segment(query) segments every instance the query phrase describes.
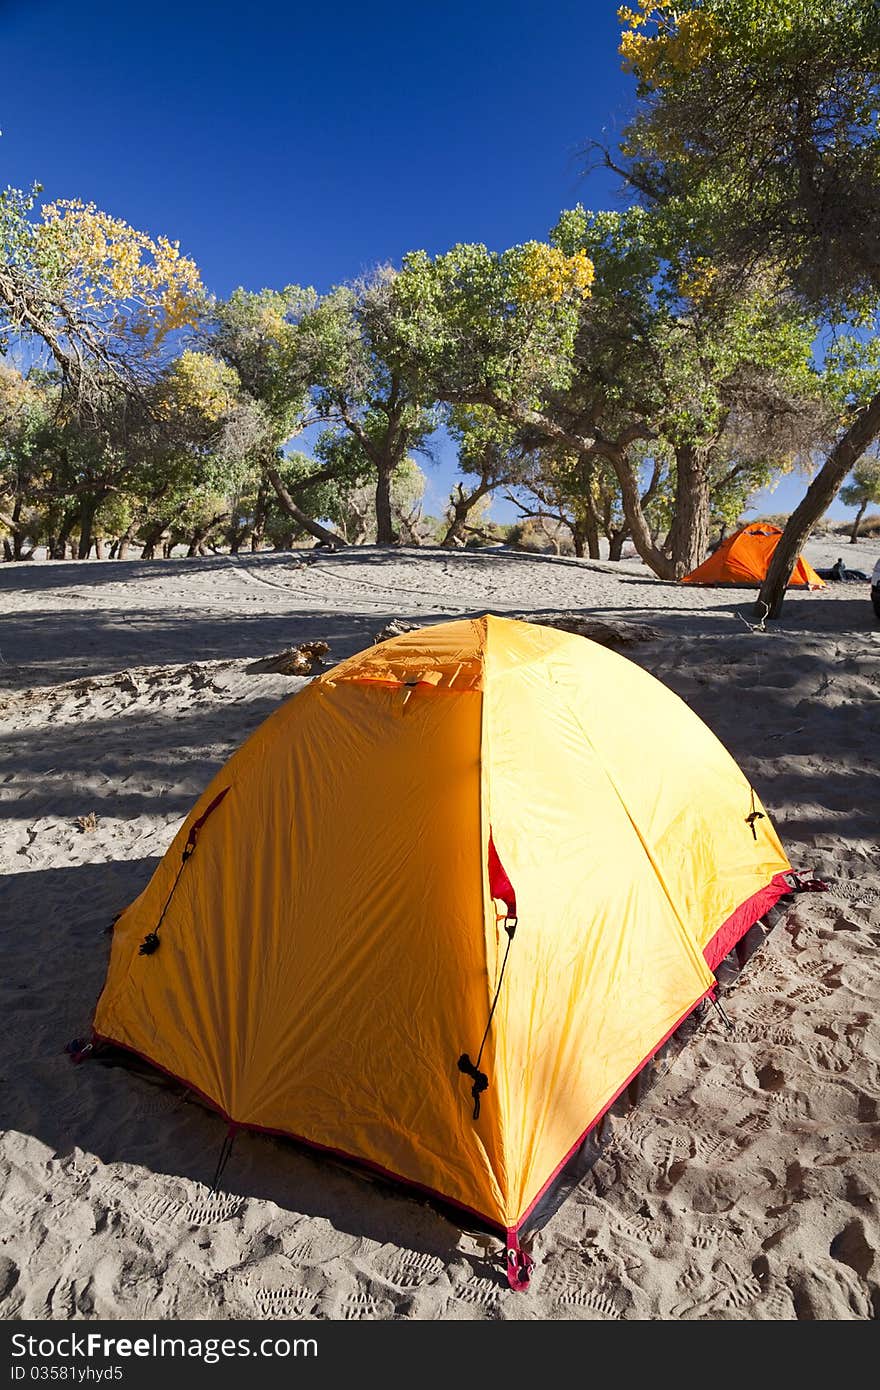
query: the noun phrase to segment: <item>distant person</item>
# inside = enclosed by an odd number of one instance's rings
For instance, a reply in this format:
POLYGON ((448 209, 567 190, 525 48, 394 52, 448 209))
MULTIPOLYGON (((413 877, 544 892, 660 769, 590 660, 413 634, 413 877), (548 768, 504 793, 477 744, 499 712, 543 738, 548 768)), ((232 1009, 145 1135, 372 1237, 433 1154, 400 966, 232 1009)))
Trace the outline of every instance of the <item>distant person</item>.
POLYGON ((873 571, 871 581, 871 597, 875 615, 880 621, 880 559, 878 559, 873 571))

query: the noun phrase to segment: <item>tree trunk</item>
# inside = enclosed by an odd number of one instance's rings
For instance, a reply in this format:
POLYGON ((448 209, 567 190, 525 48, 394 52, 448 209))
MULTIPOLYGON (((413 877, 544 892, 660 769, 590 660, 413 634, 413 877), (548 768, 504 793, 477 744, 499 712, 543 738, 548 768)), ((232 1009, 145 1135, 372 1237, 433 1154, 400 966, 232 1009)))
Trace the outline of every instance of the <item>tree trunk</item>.
POLYGON ((859 508, 853 525, 850 537, 850 544, 857 544, 859 526, 868 507, 868 501, 866 498, 859 508))
POLYGON ((375 500, 376 519, 377 523, 376 540, 378 545, 395 545, 399 543, 399 537, 394 528, 391 500, 391 483, 396 461, 382 459, 378 467, 375 500))
POLYGON ((585 515, 583 527, 588 555, 590 559, 597 560, 601 558, 600 535, 599 519, 596 512, 594 502, 588 488, 585 500, 585 515))
POLYGON ((299 526, 320 541, 335 546, 344 546, 344 542, 338 534, 326 528, 302 511, 288 492, 276 467, 268 466, 266 472, 281 505, 285 512, 297 522, 299 526))
POLYGON ((660 579, 669 580, 676 579, 674 563, 653 542, 647 520, 642 508, 637 475, 624 449, 605 445, 604 452, 613 466, 620 486, 623 506, 628 528, 639 556, 660 579))
POLYGON ((790 516, 773 554, 755 609, 758 618, 777 618, 781 614, 785 592, 800 553, 815 524, 830 504, 848 473, 880 433, 880 391, 867 404, 859 409, 851 426, 835 445, 798 506, 790 516))
POLYGON ((670 545, 676 578, 682 578, 700 565, 706 557, 709 547, 710 493, 705 451, 690 443, 676 448, 676 479, 674 513, 670 534, 670 545))
POLYGON ((155 557, 155 550, 161 539, 163 531, 164 533, 166 522, 155 523, 155 524, 147 530, 140 558, 143 560, 153 560, 155 557))
POLYGON ((239 554, 241 549, 245 544, 248 538, 250 530, 249 525, 243 522, 243 518, 239 515, 234 519, 233 523, 229 529, 229 546, 230 554, 235 555, 239 554))
POLYGON ((12 520, 14 524, 14 528, 12 534, 12 558, 19 562, 22 558, 23 536, 20 527, 22 504, 22 499, 18 496, 15 501, 12 513, 12 520))
POLYGON ((133 539, 137 528, 137 521, 132 521, 129 526, 119 538, 116 545, 115 556, 111 555, 111 558, 122 560, 126 559, 127 550, 133 539))
POLYGON ((3 545, 4 559, 8 561, 25 561, 34 559, 35 545, 28 551, 24 551, 24 543, 26 532, 21 525, 22 499, 18 498, 15 503, 11 515, 0 511, 0 521, 10 533, 10 537, 4 538, 3 545))
POLYGON ((463 530, 469 508, 458 501, 452 501, 453 516, 440 543, 443 548, 456 548, 463 542, 463 530))
POLYGON ((100 537, 95 537, 94 541, 95 553, 96 559, 100 560, 104 558, 103 553, 103 539, 100 537))
POLYGON ((206 542, 213 529, 229 519, 229 513, 220 513, 214 515, 211 519, 194 528, 190 536, 189 547, 187 553, 187 558, 192 558, 198 555, 207 555, 206 542))
POLYGON ((609 539, 609 560, 616 561, 621 561, 623 546, 629 534, 628 528, 624 527, 619 529, 613 529, 610 534, 609 539))
POLYGON ((91 548, 92 540, 92 530, 94 519, 98 504, 98 498, 86 498, 82 504, 79 519, 79 541, 77 559, 87 559, 91 548))
POLYGON ((263 541, 267 517, 267 500, 265 484, 261 483, 257 495, 254 512, 254 518, 250 546, 252 554, 258 552, 263 541))
POLYGON ((460 483, 457 484, 458 496, 451 494, 450 499, 453 515, 441 543, 442 547, 453 548, 462 542, 464 529, 470 512, 491 489, 491 484, 484 478, 471 493, 465 493, 460 483))
POLYGON ((75 510, 71 509, 64 514, 59 532, 52 544, 50 558, 62 561, 66 559, 68 543, 77 521, 77 514, 75 510))

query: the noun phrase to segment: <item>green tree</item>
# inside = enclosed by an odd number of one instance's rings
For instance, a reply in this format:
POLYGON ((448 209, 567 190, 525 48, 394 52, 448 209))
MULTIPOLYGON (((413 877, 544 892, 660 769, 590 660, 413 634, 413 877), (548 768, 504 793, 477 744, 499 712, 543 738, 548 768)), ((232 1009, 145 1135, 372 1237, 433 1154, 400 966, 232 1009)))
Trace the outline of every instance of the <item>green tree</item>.
POLYGON ((213 301, 206 315, 204 346, 236 371, 240 389, 239 403, 227 422, 224 448, 239 459, 248 460, 258 476, 254 533, 259 538, 268 513, 268 489, 272 489, 278 504, 296 527, 323 543, 341 544, 343 538, 320 523, 309 507, 308 495, 333 477, 333 466, 323 466, 298 454, 293 470, 284 465, 285 451, 292 441, 319 418, 310 393, 313 364, 302 327, 319 304, 315 291, 292 285, 280 291, 265 290, 255 293, 238 289, 225 301, 213 301))
POLYGON ((34 492, 41 483, 42 467, 40 440, 51 418, 54 392, 47 379, 39 373, 32 373, 27 377, 15 368, 0 362, 0 524, 8 533, 4 540, 4 558, 10 560, 29 559, 44 527, 42 519, 32 504, 34 492))
POLYGON ((840 495, 841 501, 847 506, 857 508, 850 536, 851 543, 857 543, 859 527, 869 505, 880 504, 880 458, 875 454, 859 459, 852 471, 851 481, 841 488, 840 495))
POLYGON ((498 488, 514 486, 521 478, 526 448, 515 426, 486 407, 454 407, 449 414, 448 430, 458 446, 458 467, 464 478, 453 486, 447 506, 445 527, 440 539, 441 545, 448 548, 464 545, 468 534, 485 534, 486 513, 493 494, 498 488))
POLYGON ((405 256, 386 319, 384 337, 388 361, 428 397, 459 407, 485 407, 516 428, 533 427, 555 442, 578 449, 592 443, 592 437, 580 438, 545 407, 553 392, 566 389, 571 380, 579 304, 591 291, 593 268, 580 250, 570 257, 558 249, 534 241, 498 254, 481 245, 460 245, 433 259, 421 250, 405 256))
MULTIPOLYGON (((376 542, 378 530, 376 511, 376 486, 371 470, 367 475, 354 471, 348 486, 340 479, 327 499, 327 515, 334 523, 348 544, 359 545, 376 542)), ((423 527, 422 507, 426 483, 425 475, 414 459, 406 457, 392 475, 389 493, 389 504, 396 533, 404 544, 421 544, 423 527)), ((337 442, 350 449, 357 469, 363 468, 363 457, 353 436, 340 436, 337 442)))
POLYGON ((437 418, 417 376, 402 370, 389 358, 389 326, 398 322, 402 311, 397 299, 395 271, 387 267, 356 285, 338 287, 322 299, 304 319, 300 338, 301 360, 311 388, 313 402, 318 416, 332 427, 319 451, 324 458, 344 458, 352 468, 359 457, 361 478, 371 472, 375 480, 373 509, 377 544, 389 545, 397 542, 392 494, 394 480, 409 454, 423 450, 437 418))
MULTIPOLYGON (((621 12, 623 58, 638 80, 640 108, 625 137, 620 161, 609 158, 647 203, 686 230, 699 252, 740 282, 769 265, 808 307, 833 324, 848 317, 864 324, 872 315, 880 283, 880 9, 869 0, 686 0, 674 7, 650 2, 621 12)), ((880 394, 850 393, 830 449, 797 508, 789 518, 759 596, 757 612, 774 617, 780 613, 786 587, 804 542, 852 468, 880 433, 880 394)))
POLYGON ((618 481, 622 511, 640 556, 662 578, 682 577, 704 559, 709 541, 713 478, 733 430, 747 420, 777 449, 777 467, 791 460, 791 431, 815 419, 820 387, 810 354, 815 327, 807 315, 777 298, 760 279, 746 292, 731 294, 663 216, 635 207, 623 213, 590 213, 579 206, 561 216, 552 238, 569 255, 579 250, 596 266, 592 296, 581 306, 571 383, 553 402, 558 413, 579 420, 579 429, 593 438, 583 453, 590 494, 596 482, 588 463, 597 457, 611 463, 618 481), (673 490, 668 534, 662 546, 654 539, 645 507, 654 500, 659 480, 653 467, 647 487, 639 467, 649 455, 654 464, 665 448, 671 460, 669 475, 673 490))

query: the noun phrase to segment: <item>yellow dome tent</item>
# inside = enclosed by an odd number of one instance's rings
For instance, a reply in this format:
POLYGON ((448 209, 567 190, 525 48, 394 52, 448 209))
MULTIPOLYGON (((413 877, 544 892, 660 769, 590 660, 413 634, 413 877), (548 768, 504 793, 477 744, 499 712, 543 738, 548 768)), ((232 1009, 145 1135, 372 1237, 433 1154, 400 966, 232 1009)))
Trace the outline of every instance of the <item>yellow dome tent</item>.
POLYGON ((507 1235, 510 1282, 524 1288, 529 1268, 517 1236, 567 1158, 648 1059, 715 985, 712 970, 746 930, 786 892, 787 858, 751 784, 718 740, 685 704, 637 665, 577 635, 492 616, 429 627, 392 639, 339 664, 278 708, 228 761, 194 807, 145 890, 116 922, 107 979, 96 1010, 94 1038, 130 1049, 195 1089, 233 1125, 284 1134, 381 1170, 456 1203, 507 1235))

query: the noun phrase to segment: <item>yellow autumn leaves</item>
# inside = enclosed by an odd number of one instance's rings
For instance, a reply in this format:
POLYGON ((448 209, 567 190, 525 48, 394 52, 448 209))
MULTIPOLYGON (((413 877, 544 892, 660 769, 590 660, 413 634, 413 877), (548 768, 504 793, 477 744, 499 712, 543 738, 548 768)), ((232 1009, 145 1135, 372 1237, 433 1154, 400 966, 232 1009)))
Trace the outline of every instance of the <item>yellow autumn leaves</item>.
POLYGON ((208 424, 216 424, 225 418, 234 407, 240 388, 238 373, 230 366, 212 355, 187 349, 176 358, 164 378, 156 408, 158 413, 170 417, 179 416, 187 412, 198 413, 208 424))
POLYGON ((0 427, 7 426, 35 405, 39 400, 37 388, 18 369, 0 361, 0 427))
POLYGON ((79 307, 97 314, 109 313, 148 347, 157 347, 169 332, 197 323, 199 298, 202 289, 199 271, 193 260, 180 254, 179 244, 161 236, 155 239, 91 204, 75 200, 60 200, 43 207, 42 220, 35 229, 35 249, 44 270, 62 292, 74 299, 79 307))
POLYGON ((533 241, 520 246, 511 274, 513 297, 521 304, 556 303, 569 296, 585 299, 589 296, 594 278, 594 267, 584 251, 580 250, 568 257, 559 249, 543 243, 533 241))
POLYGON ((660 86, 663 71, 686 74, 696 69, 709 52, 717 35, 717 25, 713 15, 699 9, 681 13, 672 9, 671 0, 638 0, 638 11, 624 5, 617 12, 618 19, 624 28, 619 48, 625 70, 637 73, 642 80, 660 86), (649 26, 656 26, 655 33, 639 32, 649 26))
POLYGON ((678 290, 681 295, 697 304, 703 303, 709 299, 718 277, 718 269, 705 257, 696 257, 678 274, 678 290))

